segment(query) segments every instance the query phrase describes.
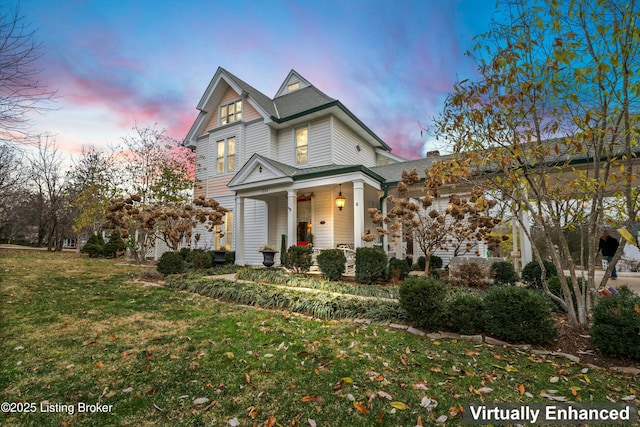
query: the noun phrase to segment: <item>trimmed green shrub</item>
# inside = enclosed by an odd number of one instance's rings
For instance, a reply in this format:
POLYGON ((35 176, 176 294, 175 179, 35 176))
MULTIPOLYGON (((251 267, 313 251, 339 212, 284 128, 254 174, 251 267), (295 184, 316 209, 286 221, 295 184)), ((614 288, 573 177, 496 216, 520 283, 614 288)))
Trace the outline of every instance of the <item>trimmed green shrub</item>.
POLYGON ((484 310, 482 319, 485 331, 494 337, 513 343, 543 344, 551 341, 555 338, 557 333, 552 312, 552 307, 547 297, 538 291, 519 287, 510 287, 498 286, 490 289, 484 299, 484 310))
POLYGON ((405 310, 410 320, 414 322, 416 326, 429 331, 443 330, 446 325, 447 306, 446 302, 447 292, 447 285, 440 281, 432 278, 426 278, 410 277, 400 285, 399 294, 399 300, 401 305, 405 310))
POLYGON ((491 266, 491 270, 493 277, 494 284, 501 285, 515 285, 519 278, 517 273, 515 270, 513 263, 506 261, 496 261, 491 266))
POLYGON ((394 257, 389 260, 389 275, 392 280, 397 283, 407 278, 409 274, 410 270, 409 265, 407 261, 402 259, 398 259, 394 257))
POLYGON ((346 258, 343 251, 339 249, 327 249, 321 250, 317 258, 317 260, 320 270, 325 278, 329 280, 339 280, 341 276, 346 270, 346 258))
POLYGON ((295 245, 290 247, 287 251, 287 268, 293 269, 297 273, 302 273, 307 272, 313 263, 312 254, 312 246, 299 246, 295 245))
MULTIPOLYGON (((542 288, 541 279, 542 274, 540 266, 537 261, 532 261, 525 266, 522 271, 522 279, 525 284, 529 287, 534 288, 542 288)), ((543 262, 546 272, 546 279, 548 280, 552 277, 557 275, 557 270, 555 266, 552 262, 548 261, 543 262)))
POLYGON ((235 264, 235 251, 229 251, 225 253, 225 264, 235 264))
POLYGON ((126 244, 122 238, 118 233, 112 233, 108 241, 104 246, 103 252, 104 256, 109 257, 117 257, 118 252, 126 250, 126 244))
POLYGON ((183 259, 184 260, 186 260, 191 250, 189 247, 184 247, 179 250, 179 253, 183 259))
POLYGON ((479 296, 470 294, 462 294, 455 297, 449 304, 449 327, 455 332, 466 335, 480 334, 483 330, 483 325, 482 320, 484 308, 483 300, 479 296))
POLYGON ((164 252, 158 261, 156 267, 158 271, 164 275, 182 273, 184 269, 185 262, 179 254, 174 252, 164 252))
MULTIPOLYGON (((442 268, 443 262, 442 258, 436 255, 432 255, 430 258, 430 270, 433 270, 442 268)), ((414 269, 418 271, 424 271, 426 264, 426 256, 420 256, 417 261, 414 265, 414 269)))
POLYGON ((194 258, 200 254, 205 253, 207 252, 203 249, 191 249, 187 254, 185 260, 188 263, 192 265, 194 261, 194 258))
POLYGON ((101 234, 92 234, 89 238, 86 244, 81 248, 81 252, 88 254, 90 258, 98 257, 103 255, 104 251, 105 243, 103 238, 101 234))
POLYGON ((192 265, 194 269, 207 269, 212 267, 212 260, 211 255, 207 252, 204 251, 200 252, 195 252, 191 258, 192 265))
POLYGON ((361 283, 370 284, 387 277, 387 269, 388 259, 386 254, 381 248, 373 247, 361 247, 356 249, 355 264, 356 281, 361 283))
POLYGON ((618 289, 619 295, 600 297, 592 311, 593 317, 592 327, 590 331, 593 344, 604 353, 612 356, 627 357, 640 360, 640 298, 625 286, 618 289))

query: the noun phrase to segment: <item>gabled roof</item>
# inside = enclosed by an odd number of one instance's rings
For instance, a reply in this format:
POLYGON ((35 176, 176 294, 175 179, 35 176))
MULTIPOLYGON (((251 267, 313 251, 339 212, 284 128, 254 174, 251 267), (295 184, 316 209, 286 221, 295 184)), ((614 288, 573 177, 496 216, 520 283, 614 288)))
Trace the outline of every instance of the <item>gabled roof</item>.
POLYGON ((205 116, 211 113, 211 102, 219 82, 223 80, 239 93, 245 93, 249 101, 254 103, 269 122, 283 123, 316 113, 320 113, 330 109, 375 146, 386 151, 391 151, 390 147, 359 119, 339 101, 325 94, 310 83, 296 71, 292 69, 276 94, 276 98, 272 99, 222 67, 219 67, 200 100, 196 108, 201 111, 184 140, 193 144, 202 131, 201 127, 206 124, 205 116), (294 81, 301 83, 300 88, 292 91, 287 91, 287 84, 294 81))

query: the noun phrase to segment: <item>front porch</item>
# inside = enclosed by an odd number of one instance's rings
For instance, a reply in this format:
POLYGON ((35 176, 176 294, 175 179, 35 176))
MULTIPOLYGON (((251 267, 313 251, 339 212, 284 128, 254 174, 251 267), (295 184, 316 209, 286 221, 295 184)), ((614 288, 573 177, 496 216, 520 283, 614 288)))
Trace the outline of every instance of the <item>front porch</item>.
MULTIPOLYGON (((358 247, 370 245, 362 240, 365 229, 375 227, 367 214, 367 209, 379 207, 382 191, 379 180, 372 177, 359 167, 336 167, 320 171, 310 169, 297 176, 288 176, 273 172, 268 162, 257 162, 252 165, 244 165, 253 170, 242 179, 242 170, 229 184, 229 189, 236 191, 235 204, 236 229, 235 234, 236 264, 261 265, 262 257, 258 251, 260 247, 267 245, 277 249, 276 264, 280 264, 280 253, 293 245, 312 245, 316 250, 334 248, 354 251, 358 247), (340 194, 344 199, 344 207, 340 208, 335 203, 340 194)), ((350 253, 348 258, 354 258, 350 253)))

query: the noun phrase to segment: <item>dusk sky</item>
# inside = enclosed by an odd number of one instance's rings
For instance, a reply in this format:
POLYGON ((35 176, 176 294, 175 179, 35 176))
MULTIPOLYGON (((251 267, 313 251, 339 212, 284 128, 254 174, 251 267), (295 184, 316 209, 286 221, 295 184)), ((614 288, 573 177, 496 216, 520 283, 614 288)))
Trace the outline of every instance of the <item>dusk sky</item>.
POLYGON ((131 135, 134 124, 142 126, 157 124, 175 138, 183 139, 197 115, 196 105, 217 68, 221 66, 269 96, 273 96, 290 70, 294 69, 326 94, 339 100, 393 148, 393 153, 412 159, 438 147, 421 131, 440 110, 455 81, 475 76, 475 63, 463 53, 473 48, 473 37, 487 30, 495 7, 495 0, 345 1, 253 1, 158 0, 152 1, 22 0, 19 7, 42 44, 41 79, 58 92, 56 109, 35 117, 34 132, 53 134, 61 150, 77 155, 84 145, 104 146, 121 142, 123 136, 131 135))

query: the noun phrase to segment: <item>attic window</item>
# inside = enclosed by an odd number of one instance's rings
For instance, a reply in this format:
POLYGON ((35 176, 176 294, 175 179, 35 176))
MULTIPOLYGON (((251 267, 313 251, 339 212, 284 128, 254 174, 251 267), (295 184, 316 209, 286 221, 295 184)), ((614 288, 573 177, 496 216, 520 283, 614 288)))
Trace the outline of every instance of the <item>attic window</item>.
POLYGON ((223 105, 220 108, 220 121, 221 125, 238 121, 242 119, 242 100, 223 105))
POLYGON ((299 82, 294 83, 290 84, 287 87, 288 92, 291 92, 296 90, 299 89, 299 82))

